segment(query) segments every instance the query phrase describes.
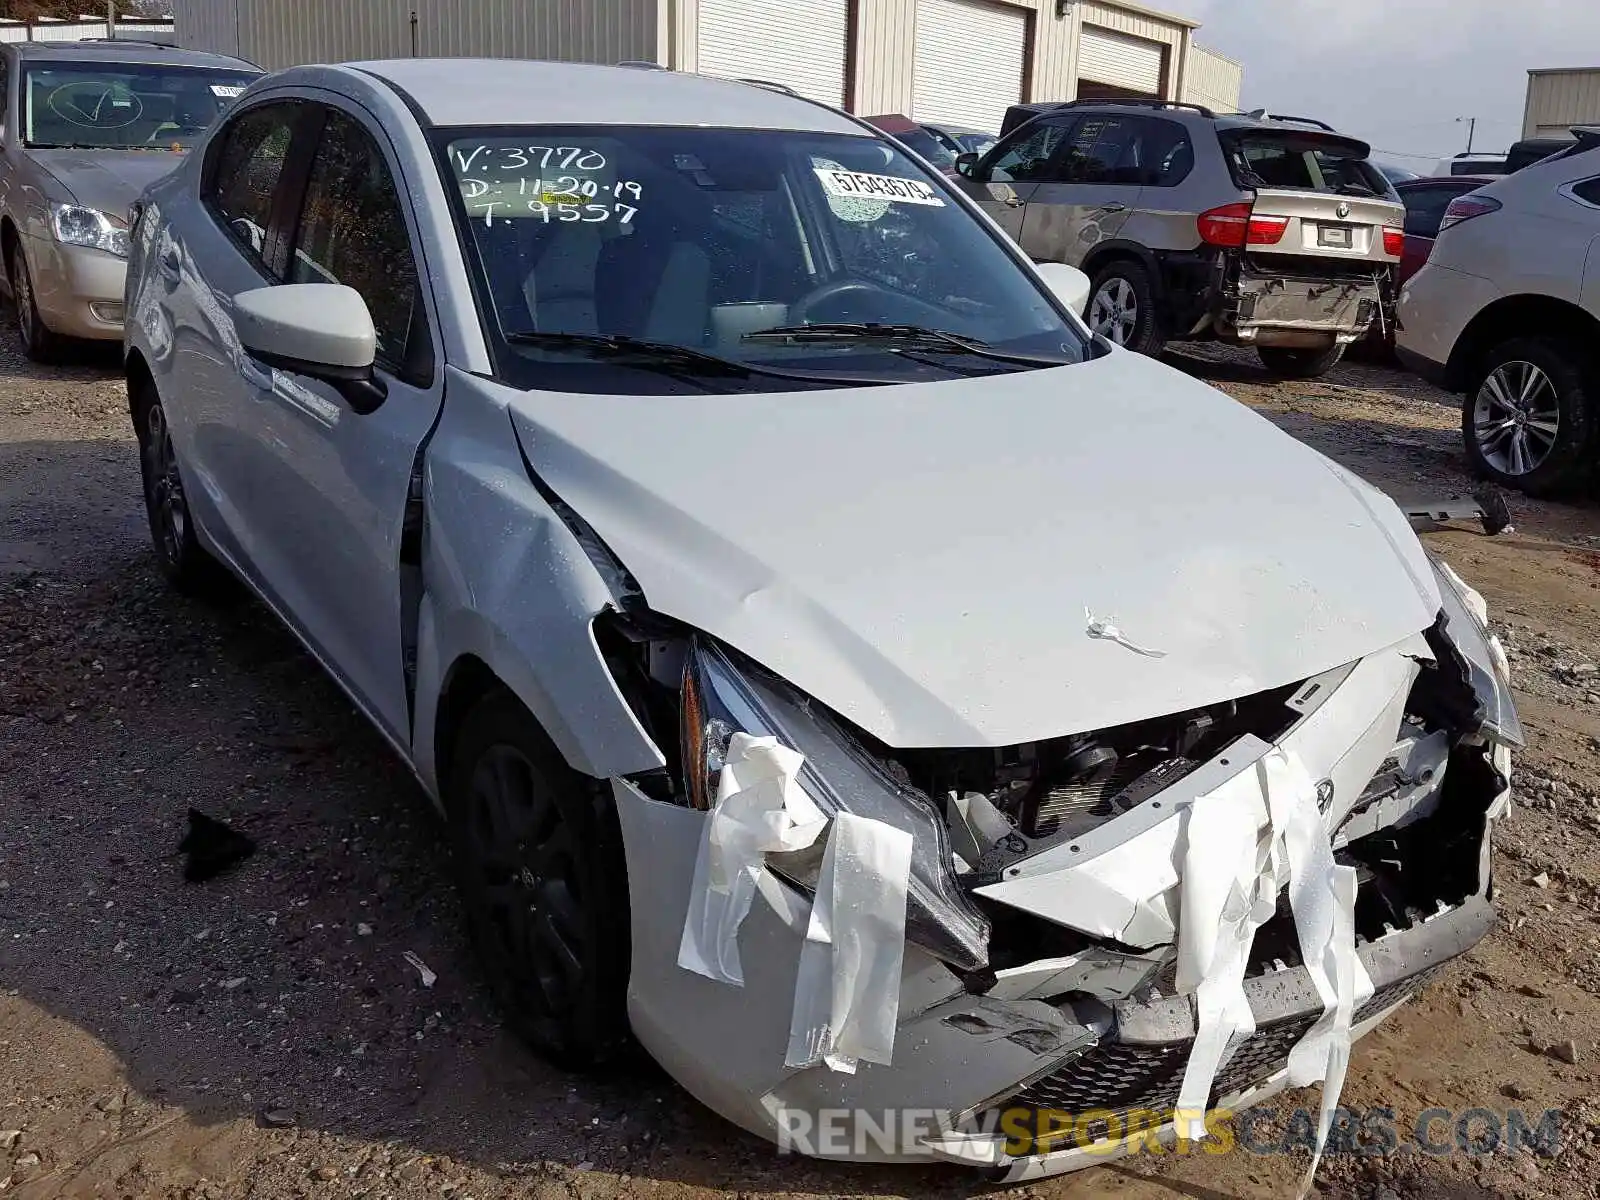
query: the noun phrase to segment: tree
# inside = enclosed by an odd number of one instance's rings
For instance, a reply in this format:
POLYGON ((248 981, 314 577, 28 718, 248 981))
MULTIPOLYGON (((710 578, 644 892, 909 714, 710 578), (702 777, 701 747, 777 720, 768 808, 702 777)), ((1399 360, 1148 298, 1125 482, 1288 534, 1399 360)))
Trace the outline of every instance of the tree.
MULTIPOLYGON (((41 18, 76 19, 82 16, 102 17, 106 8, 105 0, 0 0, 0 18, 29 21, 35 21, 41 18)), ((165 0, 115 0, 119 17, 130 18, 171 15, 171 4, 165 0)))

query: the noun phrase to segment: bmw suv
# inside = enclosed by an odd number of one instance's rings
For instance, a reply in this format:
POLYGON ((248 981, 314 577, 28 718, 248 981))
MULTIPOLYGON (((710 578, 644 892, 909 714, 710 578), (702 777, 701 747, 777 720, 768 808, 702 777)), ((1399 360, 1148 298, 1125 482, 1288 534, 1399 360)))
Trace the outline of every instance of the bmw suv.
POLYGON ((1152 101, 1116 100, 1017 106, 1007 116, 1008 135, 985 155, 957 160, 965 188, 1034 259, 1079 266, 1094 279, 1087 319, 1095 331, 1128 348, 1154 356, 1170 341, 1212 339, 1256 348, 1268 369, 1293 377, 1325 374, 1377 322, 1387 323, 1393 275, 1404 246, 1404 208, 1388 179, 1370 160, 1370 146, 1316 121, 1258 113, 1220 116, 1201 106, 1152 101))

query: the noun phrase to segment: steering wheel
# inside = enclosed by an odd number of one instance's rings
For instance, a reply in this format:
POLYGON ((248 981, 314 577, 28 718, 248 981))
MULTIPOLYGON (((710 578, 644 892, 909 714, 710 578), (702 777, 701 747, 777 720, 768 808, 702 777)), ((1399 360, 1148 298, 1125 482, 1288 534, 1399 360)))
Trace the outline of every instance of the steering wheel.
POLYGON ((873 282, 857 279, 845 279, 830 282, 822 285, 807 294, 791 305, 788 319, 793 324, 811 324, 810 316, 813 309, 841 297, 862 296, 889 296, 888 290, 873 282))

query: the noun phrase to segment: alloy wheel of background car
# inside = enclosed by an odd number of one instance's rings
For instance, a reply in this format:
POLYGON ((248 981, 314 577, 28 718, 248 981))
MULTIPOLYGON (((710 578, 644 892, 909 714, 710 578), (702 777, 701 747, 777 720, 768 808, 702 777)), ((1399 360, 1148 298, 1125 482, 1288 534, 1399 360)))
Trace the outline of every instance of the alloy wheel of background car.
POLYGON ((1538 338, 1518 338, 1496 347, 1484 362, 1479 385, 1463 408, 1463 431, 1469 463, 1478 474, 1534 494, 1552 493, 1573 485, 1590 470, 1589 451, 1594 435, 1592 400, 1600 375, 1589 351, 1575 342, 1538 338))
POLYGON ((508 1025, 543 1055, 565 1068, 581 1068, 605 1062, 627 1043, 625 992, 629 961, 626 866, 608 787, 574 776, 528 713, 510 696, 501 692, 480 703, 466 719, 456 747, 447 795, 455 856, 472 938, 508 1025))
POLYGON ((1093 329, 1118 345, 1126 346, 1136 327, 1139 314, 1138 300, 1130 284, 1120 276, 1108 281, 1092 298, 1090 312, 1090 322, 1093 329))
POLYGON ((39 313, 29 268, 21 248, 17 246, 10 255, 10 279, 19 337, 25 353, 30 360, 46 364, 55 362, 60 352, 60 341, 45 325, 39 313))
POLYGON ((1118 261, 1100 271, 1095 279, 1086 319, 1091 329, 1115 344, 1146 356, 1158 356, 1165 345, 1166 339, 1161 330, 1155 303, 1154 290, 1148 273, 1141 264, 1130 261, 1118 261))
POLYGON ((1263 346, 1257 348, 1258 355, 1264 367, 1273 374, 1287 378, 1306 379, 1317 378, 1323 376, 1341 361, 1347 348, 1340 343, 1330 347, 1322 350, 1263 346))
POLYGON ((1554 385, 1537 365, 1523 360, 1504 363, 1490 373, 1474 398, 1473 422, 1476 439, 1486 462, 1506 475, 1523 476, 1537 469, 1556 446, 1560 430, 1560 417, 1554 385))

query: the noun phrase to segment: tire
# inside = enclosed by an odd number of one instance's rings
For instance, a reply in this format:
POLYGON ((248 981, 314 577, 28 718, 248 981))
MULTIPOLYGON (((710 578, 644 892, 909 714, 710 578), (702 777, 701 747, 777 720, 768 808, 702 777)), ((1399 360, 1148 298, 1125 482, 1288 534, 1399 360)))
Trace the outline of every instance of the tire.
POLYGON ((1591 471, 1591 450, 1595 437, 1596 407, 1600 400, 1600 373, 1592 356, 1573 340, 1516 337, 1497 346, 1486 356, 1463 408, 1463 433, 1469 466, 1479 477, 1535 495, 1550 495, 1576 488, 1591 471))
POLYGON ((62 355, 64 340, 49 330, 39 312, 30 272, 25 255, 20 246, 13 246, 8 257, 8 277, 12 293, 18 335, 27 358, 37 363, 50 364, 59 362, 62 355))
POLYGON ((610 788, 572 772, 527 710, 508 693, 497 691, 478 703, 465 718, 453 751, 445 793, 457 877, 466 910, 469 934, 506 1025, 547 1060, 567 1070, 591 1069, 617 1059, 631 1044, 626 1009, 630 940, 626 863, 610 788))
POLYGON ((223 596, 231 590, 231 576, 198 542, 187 505, 185 489, 164 409, 153 384, 147 381, 137 387, 134 397, 134 421, 140 449, 141 476, 152 545, 161 571, 179 593, 196 596, 223 596))
POLYGON ((1314 379, 1323 376, 1341 361, 1345 354, 1346 346, 1337 344, 1322 350, 1261 346, 1256 349, 1264 367, 1271 373, 1280 377, 1296 379, 1314 379))
POLYGON ((1086 315, 1090 328, 1119 346, 1150 357, 1159 357, 1168 340, 1163 320, 1158 310, 1155 286, 1147 269, 1135 260, 1118 260, 1101 269, 1095 276, 1086 315))

